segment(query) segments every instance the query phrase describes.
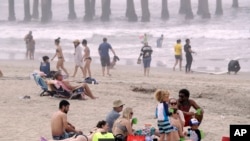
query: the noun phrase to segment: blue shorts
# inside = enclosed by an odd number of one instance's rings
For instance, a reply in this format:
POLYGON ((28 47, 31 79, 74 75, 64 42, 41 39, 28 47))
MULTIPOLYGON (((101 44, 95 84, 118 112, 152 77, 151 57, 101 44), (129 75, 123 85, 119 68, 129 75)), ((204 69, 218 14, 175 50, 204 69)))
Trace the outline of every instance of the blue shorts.
POLYGON ((149 68, 151 63, 151 57, 147 57, 149 58, 143 58, 144 69, 145 68, 149 68))
POLYGON ((158 126, 160 135, 161 134, 167 134, 173 131, 174 129, 172 125, 171 125, 169 121, 158 121, 158 126))
POLYGON ((65 132, 63 135, 59 136, 52 136, 53 138, 53 140, 61 140, 69 138, 69 134, 65 132))

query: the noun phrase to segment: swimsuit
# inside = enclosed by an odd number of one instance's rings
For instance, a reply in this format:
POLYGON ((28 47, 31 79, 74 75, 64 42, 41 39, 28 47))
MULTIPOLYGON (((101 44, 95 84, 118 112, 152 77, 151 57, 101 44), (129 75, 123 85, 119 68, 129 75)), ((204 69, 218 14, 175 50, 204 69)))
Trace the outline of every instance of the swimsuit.
POLYGON ((69 138, 69 134, 65 132, 61 135, 59 136, 52 136, 53 140, 61 140, 69 138))

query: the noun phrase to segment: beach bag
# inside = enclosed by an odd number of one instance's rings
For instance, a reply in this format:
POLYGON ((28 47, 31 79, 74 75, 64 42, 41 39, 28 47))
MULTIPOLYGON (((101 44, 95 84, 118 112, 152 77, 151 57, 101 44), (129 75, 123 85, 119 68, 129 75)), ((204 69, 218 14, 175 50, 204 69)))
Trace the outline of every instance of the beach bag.
POLYGON ((90 84, 98 84, 98 81, 97 83, 96 79, 89 77, 88 77, 84 79, 84 82, 90 84))
POLYGON ((145 141, 145 136, 132 135, 128 135, 127 137, 127 141, 145 141))

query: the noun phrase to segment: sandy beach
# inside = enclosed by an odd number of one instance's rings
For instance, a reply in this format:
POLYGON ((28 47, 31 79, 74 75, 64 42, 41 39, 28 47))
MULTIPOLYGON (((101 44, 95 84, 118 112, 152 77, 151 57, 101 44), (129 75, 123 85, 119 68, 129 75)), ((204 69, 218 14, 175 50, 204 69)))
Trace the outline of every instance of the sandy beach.
MULTIPOLYGON (((150 77, 143 77, 143 68, 140 66, 121 66, 117 65, 115 69, 111 71, 112 77, 101 77, 101 66, 97 64, 92 64, 92 75, 99 83, 99 85, 90 85, 94 95, 100 97, 95 100, 89 99, 85 101, 75 100, 70 100, 70 110, 68 114, 68 120, 72 123, 79 129, 83 130, 85 134, 88 134, 89 130, 96 125, 97 121, 105 119, 106 114, 110 111, 114 100, 120 99, 124 102, 126 107, 132 107, 134 110, 134 117, 138 117, 138 124, 134 126, 135 129, 143 127, 145 123, 150 123, 156 127, 156 121, 154 118, 154 111, 157 103, 153 96, 152 92, 148 93, 136 92, 132 91, 133 87, 141 87, 147 89, 153 89, 158 88, 170 90, 171 97, 178 97, 178 91, 183 88, 189 89, 191 93, 191 98, 195 100, 205 110, 204 120, 200 127, 205 133, 204 141, 220 141, 222 136, 229 136, 229 124, 250 124, 250 86, 250 73, 240 73, 237 75, 228 75, 190 74, 186 74, 178 71, 174 72, 165 68, 152 68, 150 77)), ((0 63, 0 68, 4 74, 4 77, 0 78, 0 87, 1 91, 0 100, 0 109, 2 112, 0 115, 0 124, 2 127, 0 134, 0 140, 5 141, 38 141, 42 135, 51 140, 50 125, 50 118, 53 112, 58 111, 58 104, 61 99, 46 96, 42 97, 38 96, 41 90, 29 76, 32 71, 39 68, 39 61, 30 61, 26 60, 16 61, 1 60, 0 63), (20 99, 26 95, 30 96, 30 99, 20 99)), ((66 61, 65 65, 72 76, 74 63, 66 61)), ((80 72, 78 72, 78 78, 69 78, 69 80, 76 81, 81 80, 80 72)), ((51 62, 51 68, 55 70, 55 62, 51 62)))

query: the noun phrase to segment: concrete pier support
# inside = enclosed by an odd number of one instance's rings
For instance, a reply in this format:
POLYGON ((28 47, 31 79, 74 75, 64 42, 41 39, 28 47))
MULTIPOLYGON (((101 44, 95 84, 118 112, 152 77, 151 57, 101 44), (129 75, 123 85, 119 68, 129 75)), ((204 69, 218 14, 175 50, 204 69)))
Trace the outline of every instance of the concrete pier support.
POLYGON ((39 19, 39 0, 33 0, 33 7, 32 18, 35 19, 39 19))
POLYGON ((162 20, 168 20, 169 19, 169 15, 168 4, 168 0, 162 0, 162 4, 161 17, 162 20))
POLYGON ((192 8, 191 0, 185 0, 185 19, 193 19, 194 17, 193 13, 192 8))
POLYGON ((30 0, 24 0, 24 21, 31 21, 30 7, 30 0))
POLYGON ((239 6, 238 0, 233 0, 232 8, 233 7, 234 8, 238 8, 239 6))
POLYGON ((141 0, 142 15, 141 21, 144 22, 149 22, 150 20, 150 14, 148 0, 141 0))
POLYGON ((77 18, 75 10, 74 0, 68 0, 68 6, 69 10, 68 19, 71 20, 75 20, 77 18))
POLYGON ((134 0, 127 0, 127 3, 126 16, 128 19, 128 21, 133 22, 138 21, 138 17, 135 11, 134 0))
POLYGON ((110 9, 111 1, 109 0, 104 0, 100 1, 102 2, 102 10, 101 21, 109 21, 110 20, 111 8, 110 9))
POLYGON ((8 0, 9 8, 9 15, 8 20, 11 21, 15 21, 16 20, 15 13, 15 1, 13 0, 8 0))
POLYGON ((223 15, 222 1, 223 0, 216 0, 216 9, 215 14, 218 15, 223 15))

